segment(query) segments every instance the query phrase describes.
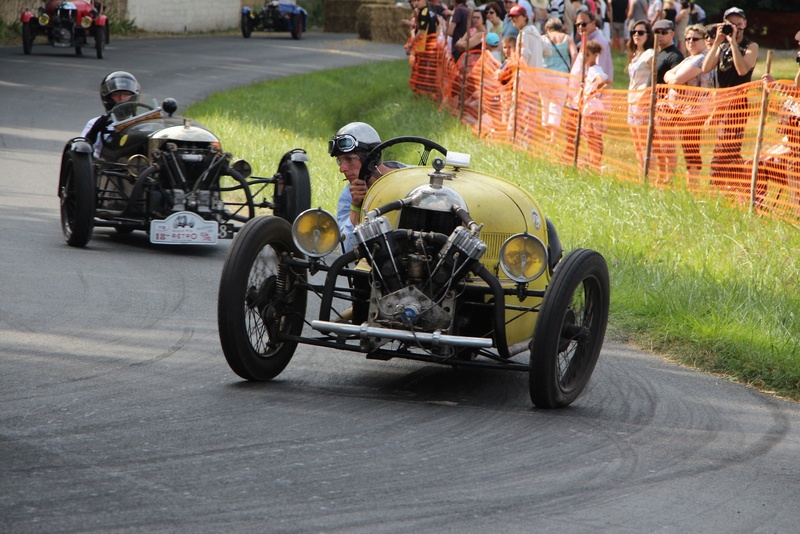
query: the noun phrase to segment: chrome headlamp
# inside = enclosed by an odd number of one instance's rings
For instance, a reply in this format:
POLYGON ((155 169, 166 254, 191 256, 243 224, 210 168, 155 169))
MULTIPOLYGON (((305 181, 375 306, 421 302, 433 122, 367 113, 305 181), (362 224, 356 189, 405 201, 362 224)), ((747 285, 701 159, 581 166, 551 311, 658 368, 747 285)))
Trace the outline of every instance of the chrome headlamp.
POLYGON ((83 16, 80 21, 80 24, 82 28, 87 29, 91 27, 93 22, 92 18, 88 16, 83 16))
POLYGON ((326 256, 335 250, 340 241, 340 235, 338 225, 334 216, 320 208, 312 208, 301 213, 295 220, 292 227, 292 237, 295 244, 306 256, 316 258, 326 256))
POLYGON ((521 233, 510 237, 505 241, 500 250, 499 259, 500 266, 508 278, 519 283, 525 283, 533 281, 543 274, 548 265, 547 250, 543 242, 535 236, 525 233, 521 233))

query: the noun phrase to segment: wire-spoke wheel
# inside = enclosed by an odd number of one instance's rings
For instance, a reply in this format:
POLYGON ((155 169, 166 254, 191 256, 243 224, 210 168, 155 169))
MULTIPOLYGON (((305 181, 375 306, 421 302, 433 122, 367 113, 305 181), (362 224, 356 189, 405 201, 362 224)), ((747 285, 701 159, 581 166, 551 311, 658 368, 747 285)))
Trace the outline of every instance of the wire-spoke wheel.
POLYGON ((578 249, 569 254, 556 268, 553 278, 545 293, 530 345, 530 394, 532 402, 539 408, 558 408, 568 406, 579 396, 590 379, 600 354, 608 320, 610 294, 608 269, 604 258, 597 252, 585 249, 578 249))
POLYGON ((291 224, 278 217, 258 217, 247 223, 237 235, 224 263, 220 284, 218 302, 218 325, 221 344, 226 360, 233 371, 242 378, 255 381, 267 381, 280 374, 292 358, 297 346, 297 341, 286 340, 283 336, 300 334, 304 323, 307 295, 305 270, 288 265, 285 260, 291 257, 304 258, 291 238, 291 224))

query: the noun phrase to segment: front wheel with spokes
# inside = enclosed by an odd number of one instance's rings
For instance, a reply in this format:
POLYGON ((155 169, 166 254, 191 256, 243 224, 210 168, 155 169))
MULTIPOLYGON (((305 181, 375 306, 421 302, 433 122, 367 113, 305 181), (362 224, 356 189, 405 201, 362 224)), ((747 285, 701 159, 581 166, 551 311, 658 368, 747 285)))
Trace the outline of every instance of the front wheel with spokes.
POLYGON ((304 259, 291 238, 291 225, 280 217, 264 216, 249 221, 237 235, 223 265, 218 298, 218 328, 223 352, 231 369, 242 378, 253 381, 268 381, 281 373, 291 359, 298 342, 285 339, 285 335, 298 336, 303 328, 307 299, 306 270, 287 264, 289 258, 304 259))
POLYGON ((579 249, 570 253, 556 268, 541 305, 530 346, 530 396, 533 403, 540 408, 558 408, 567 406, 577 399, 590 379, 599 357, 603 342, 609 314, 610 288, 607 264, 603 256, 593 250, 579 249))

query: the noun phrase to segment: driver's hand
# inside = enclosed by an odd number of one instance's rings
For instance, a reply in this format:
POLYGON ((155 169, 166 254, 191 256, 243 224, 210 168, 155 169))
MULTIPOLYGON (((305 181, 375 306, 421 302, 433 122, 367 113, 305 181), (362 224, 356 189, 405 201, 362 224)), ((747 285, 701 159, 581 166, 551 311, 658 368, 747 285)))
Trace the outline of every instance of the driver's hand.
POLYGON ((366 182, 357 179, 353 181, 350 185, 350 191, 352 199, 352 205, 360 207, 367 192, 367 186, 366 182))

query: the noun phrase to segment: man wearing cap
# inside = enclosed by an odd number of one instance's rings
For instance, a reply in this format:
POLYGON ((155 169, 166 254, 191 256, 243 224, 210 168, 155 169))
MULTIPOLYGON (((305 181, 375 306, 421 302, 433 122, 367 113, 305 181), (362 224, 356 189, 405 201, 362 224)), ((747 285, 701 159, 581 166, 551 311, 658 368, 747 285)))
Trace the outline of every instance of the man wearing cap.
POLYGON ((673 22, 667 19, 660 19, 653 25, 653 29, 657 42, 659 52, 657 62, 657 84, 665 84, 664 77, 665 73, 679 64, 684 58, 677 46, 674 43, 675 27, 673 22))
MULTIPOLYGON (((747 23, 744 11, 736 6, 724 11, 723 23, 717 25, 716 36, 702 64, 704 74, 716 69, 717 88, 733 87, 750 82, 754 68, 758 58, 759 49, 758 44, 745 37, 744 33, 747 23)), ((739 96, 727 106, 726 114, 720 118, 723 129, 721 137, 715 145, 711 163, 712 183, 719 185, 726 181, 719 178, 724 171, 737 173, 744 162, 741 153, 742 143, 746 121, 747 96, 739 96)), ((744 189, 744 184, 739 184, 738 188, 744 189)))
MULTIPOLYGON (((676 139, 674 125, 669 123, 669 117, 663 115, 663 111, 659 118, 659 127, 655 132, 653 152, 657 167, 657 182, 665 184, 671 182, 671 177, 677 165, 676 146, 676 139)), ((668 19, 663 18, 656 21, 653 27, 658 53, 656 67, 656 84, 662 84, 666 83, 664 79, 666 73, 683 61, 683 55, 674 43, 675 27, 674 23, 668 19)))
POLYGON ((717 83, 720 88, 737 86, 751 81, 751 77, 758 57, 759 49, 758 44, 745 37, 744 33, 747 23, 744 11, 736 6, 725 11, 723 23, 718 24, 716 37, 703 63, 703 72, 709 72, 716 67, 718 71, 717 83), (725 33, 725 27, 730 28, 730 34, 725 33))

